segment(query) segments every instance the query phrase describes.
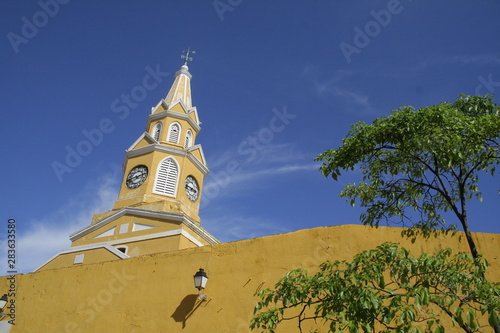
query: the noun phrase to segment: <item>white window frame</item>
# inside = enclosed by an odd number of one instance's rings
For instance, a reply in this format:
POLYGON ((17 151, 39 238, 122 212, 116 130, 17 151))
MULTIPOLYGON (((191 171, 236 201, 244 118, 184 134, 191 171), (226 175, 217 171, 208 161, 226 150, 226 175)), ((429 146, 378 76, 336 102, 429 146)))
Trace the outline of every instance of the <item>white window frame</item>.
POLYGON ((157 141, 160 141, 161 134, 162 128, 163 127, 161 122, 157 122, 153 128, 153 132, 152 134, 153 138, 157 141), (155 134, 158 133, 158 135, 155 134))
MULTIPOLYGON (((179 164, 176 159, 172 156, 168 156, 161 160, 157 167, 157 168, 153 190, 153 193, 171 197, 176 197, 178 186, 180 173, 180 169, 179 164), (167 182, 169 181, 168 176, 171 174, 167 173, 167 178, 161 180, 162 183, 166 183, 162 186, 162 190, 160 191, 156 188, 161 185, 159 185, 159 179, 161 175, 160 173, 163 163, 168 160, 172 160, 175 166, 177 174, 176 173, 175 178, 173 181, 174 185, 173 186, 173 191, 167 193, 166 188, 167 190, 167 182)), ((169 180, 172 182, 172 179, 169 180)))
POLYGON ((182 131, 182 127, 179 122, 174 122, 170 124, 167 138, 168 142, 178 144, 181 135, 180 135, 182 131), (178 132, 175 138, 176 140, 177 141, 173 141, 172 138, 172 134, 173 136, 172 130, 175 125, 179 126, 178 127, 178 132))
POLYGON ((192 132, 189 128, 186 133, 185 140, 184 148, 188 148, 192 146, 192 141, 193 137, 192 132))

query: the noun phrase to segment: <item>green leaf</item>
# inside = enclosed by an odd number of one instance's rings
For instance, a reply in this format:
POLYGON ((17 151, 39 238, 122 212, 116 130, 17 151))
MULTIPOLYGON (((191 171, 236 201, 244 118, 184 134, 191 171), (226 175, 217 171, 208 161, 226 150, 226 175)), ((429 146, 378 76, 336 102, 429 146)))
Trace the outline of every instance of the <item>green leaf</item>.
POLYGON ((367 225, 377 226, 382 222, 402 224, 414 228, 415 233, 428 237, 438 230, 445 231, 456 229, 456 225, 467 223, 466 216, 461 214, 461 210, 463 197, 482 199, 478 183, 480 173, 494 174, 496 166, 500 163, 500 152, 498 141, 500 130, 500 108, 494 103, 491 96, 462 96, 453 103, 446 102, 416 110, 410 106, 400 107, 386 117, 378 118, 371 124, 359 123, 354 124, 340 147, 328 150, 318 156, 316 160, 324 162, 320 169, 325 176, 331 175, 336 181, 343 172, 357 167, 361 170, 364 182, 357 184, 347 184, 341 194, 352 206, 357 202, 367 210, 361 216, 361 221, 367 225), (455 212, 456 221, 448 224, 441 216, 443 212, 455 212))

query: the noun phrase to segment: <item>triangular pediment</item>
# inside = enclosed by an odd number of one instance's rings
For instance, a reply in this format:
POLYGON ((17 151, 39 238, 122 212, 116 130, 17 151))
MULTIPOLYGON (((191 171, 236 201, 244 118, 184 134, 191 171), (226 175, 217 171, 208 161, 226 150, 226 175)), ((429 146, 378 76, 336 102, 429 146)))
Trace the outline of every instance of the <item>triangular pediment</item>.
POLYGON ((200 124, 199 116, 198 115, 197 108, 195 107, 188 108, 182 100, 180 99, 176 101, 170 105, 167 104, 163 98, 156 106, 152 108, 151 114, 156 114, 165 111, 169 111, 176 112, 187 115, 197 124, 200 124))
MULTIPOLYGON (((73 247, 58 253, 34 270, 33 272, 39 271, 49 264, 56 267, 68 267, 67 263, 64 263, 63 256, 72 256, 79 255, 82 260, 86 253, 94 252, 102 256, 102 252, 106 252, 110 254, 111 258, 108 256, 109 260, 118 259, 126 259, 130 257, 129 255, 125 254, 116 248, 110 245, 101 243, 101 244, 73 247), (59 265, 58 266, 57 261, 59 261, 59 265)), ((92 259, 88 260, 88 257, 85 263, 92 263, 92 259)), ((76 257, 72 264, 78 264, 76 257)), ((94 261, 96 256, 94 254, 94 261)))
POLYGON ((145 233, 171 233, 179 230, 183 225, 193 230, 208 242, 212 244, 219 242, 197 224, 193 222, 185 215, 181 213, 171 213, 146 210, 135 208, 127 207, 119 210, 98 222, 76 232, 70 235, 70 240, 74 243, 73 247, 79 245, 82 241, 85 243, 98 237, 100 242, 108 242, 108 239, 117 241, 121 238, 137 237, 145 233))
POLYGON ((190 153, 204 165, 206 166, 206 161, 201 145, 197 144, 199 145, 197 145, 190 147, 187 149, 189 153, 190 153))
POLYGON ((189 117, 190 116, 197 124, 201 124, 201 123, 198 116, 197 108, 195 107, 194 107, 188 110, 189 117))
POLYGON ((73 242, 83 237, 87 238, 106 237, 115 234, 122 234, 150 229, 167 224, 171 224, 173 228, 177 228, 184 219, 184 215, 177 213, 170 213, 147 211, 127 207, 119 210, 100 221, 70 235, 70 238, 73 242), (141 224, 142 226, 136 227, 134 230, 134 224, 141 224), (125 224, 130 225, 130 227, 124 227, 125 224), (116 231, 118 227, 119 232, 116 231))
POLYGON ((161 100, 160 100, 156 106, 151 109, 151 114, 152 114, 168 110, 169 108, 169 107, 165 100, 163 99, 161 100))
POLYGON ((153 144, 158 142, 149 134, 150 133, 145 132, 126 150, 128 151, 144 147, 153 144))
POLYGON ((168 111, 172 111, 177 112, 184 114, 189 114, 188 109, 184 103, 181 99, 179 99, 171 105, 170 106, 168 110, 168 111))

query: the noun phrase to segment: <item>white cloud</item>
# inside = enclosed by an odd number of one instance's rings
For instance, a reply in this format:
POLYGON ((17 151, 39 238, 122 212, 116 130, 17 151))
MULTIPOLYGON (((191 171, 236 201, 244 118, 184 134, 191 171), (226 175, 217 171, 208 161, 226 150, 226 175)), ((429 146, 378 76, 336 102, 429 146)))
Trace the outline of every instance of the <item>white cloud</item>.
MULTIPOLYGON (((19 273, 27 273, 32 271, 60 252, 70 247, 69 235, 89 225, 91 221, 92 215, 110 210, 117 197, 120 178, 119 173, 106 175, 97 180, 90 183, 79 193, 60 206, 58 210, 46 216, 27 222, 27 227, 17 234, 17 254, 18 264, 16 268, 19 273)), ((236 161, 242 165, 237 172, 230 175, 231 186, 222 185, 220 192, 221 197, 246 193, 250 188, 263 183, 267 177, 275 175, 285 175, 300 172, 315 171, 319 168, 317 164, 310 162, 312 156, 296 150, 291 144, 276 144, 270 143, 259 148, 251 159, 238 153, 236 147, 223 152, 211 163, 216 166, 205 180, 205 190, 211 183, 220 186, 220 179, 210 177, 226 169, 227 164, 231 161, 236 161)), ((276 233, 290 231, 279 227, 274 223, 260 219, 218 215, 216 219, 209 219, 210 231, 224 240, 232 240, 256 237, 276 233)), ((6 251, 0 253, 0 261, 6 263, 6 251)), ((0 243, 0 249, 7 249, 4 239, 0 243)))
POLYGON ((245 154, 240 153, 237 146, 230 148, 215 155, 216 157, 208 160, 208 163, 211 170, 225 169, 229 163, 237 162, 243 169, 255 169, 265 165, 276 163, 284 164, 300 160, 311 157, 309 155, 297 150, 294 145, 287 143, 278 144, 272 143, 268 144, 263 144, 253 145, 249 144, 245 146, 247 149, 245 154))
POLYGON ((371 111, 371 105, 368 100, 369 99, 368 95, 363 94, 359 92, 345 89, 338 87, 333 87, 332 93, 337 96, 343 97, 346 100, 353 104, 358 105, 365 108, 366 110, 371 111))
MULTIPOLYGON (((296 165, 288 165, 275 167, 271 167, 263 169, 259 169, 250 171, 242 171, 238 173, 231 175, 226 181, 222 182, 217 179, 211 179, 204 185, 208 187, 216 185, 220 187, 222 183, 225 186, 230 183, 232 189, 236 189, 242 192, 246 192, 249 189, 241 183, 246 183, 250 185, 254 185, 256 181, 261 180, 265 177, 269 176, 278 175, 282 175, 294 172, 303 171, 317 171, 320 166, 310 163, 310 164, 296 165), (238 187, 234 186, 238 183, 238 187)), ((234 190, 230 193, 234 196, 234 190)))
MULTIPOLYGON (((28 221, 28 227, 24 229, 26 231, 17 234, 16 242, 17 258, 17 271, 20 273, 27 273, 35 269, 61 251, 70 247, 71 243, 69 239, 70 234, 89 225, 93 214, 104 212, 110 210, 117 197, 118 177, 109 173, 96 182, 90 184, 78 194, 60 207, 59 209, 48 216, 32 221, 28 221)), ((6 252, 1 253, 1 262, 6 263, 6 252)), ((0 244, 1 249, 7 249, 4 239, 0 244)))
POLYGON ((215 161, 210 163, 211 169, 211 173, 205 178, 202 205, 202 209, 218 198, 247 194, 250 189, 260 185, 265 181, 266 177, 277 175, 285 175, 298 172, 318 171, 319 163, 315 163, 311 162, 312 156, 299 151, 292 144, 269 144, 256 149, 252 155, 244 156, 238 153, 236 148, 227 150, 218 155, 219 156, 215 161), (237 164, 237 168, 231 167, 237 164))
POLYGON ((304 68, 302 73, 305 78, 312 83, 313 90, 318 97, 325 97, 332 96, 341 97, 346 102, 354 106, 361 107, 363 112, 373 112, 372 107, 369 101, 369 96, 359 91, 346 88, 342 83, 344 79, 356 73, 352 71, 345 69, 338 70, 334 75, 328 78, 324 79, 319 78, 321 74, 316 66, 309 65, 304 68))
POLYGON ((481 54, 479 55, 473 55, 471 56, 467 55, 463 55, 455 56, 451 58, 451 62, 457 62, 461 64, 468 65, 466 64, 481 65, 490 65, 488 64, 500 65, 500 54, 481 54))
POLYGON ((430 57, 414 66, 414 70, 421 71, 437 65, 446 64, 450 64, 471 65, 481 66, 488 65, 500 65, 500 54, 480 54, 478 55, 459 55, 448 57, 430 57))

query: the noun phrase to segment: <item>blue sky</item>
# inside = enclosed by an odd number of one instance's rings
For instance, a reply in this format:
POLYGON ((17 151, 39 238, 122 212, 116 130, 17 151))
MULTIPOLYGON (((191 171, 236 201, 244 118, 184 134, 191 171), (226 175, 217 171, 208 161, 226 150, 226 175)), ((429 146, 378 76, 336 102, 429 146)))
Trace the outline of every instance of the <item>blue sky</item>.
MULTIPOLYGON (((202 144, 211 172, 205 182, 205 189, 211 184, 213 191, 202 200, 202 226, 224 242, 328 225, 357 224, 360 211, 338 197, 343 184, 359 180, 359 174, 349 173, 338 182, 322 177, 313 158, 327 149, 338 147, 353 123, 388 115, 392 109, 401 105, 425 106, 455 100, 459 94, 497 93, 500 88, 499 0, 416 1, 283 1, 213 0, 85 1, 52 0, 26 1, 5 0, 0 3, 2 18, 0 25, 0 86, 2 106, 2 193, 1 216, 3 235, 9 216, 17 220, 18 259, 20 272, 32 270, 56 253, 69 247, 69 234, 88 225, 92 214, 109 210, 117 196, 125 150, 142 134, 150 109, 165 97, 182 62, 180 52, 190 47, 197 52, 191 64, 193 100, 203 124, 196 142, 202 144), (58 178, 52 166, 54 162, 65 163, 67 149, 76 149, 86 138, 84 133, 100 127, 103 121, 111 124, 109 130, 69 172, 58 178), (151 71, 156 72, 158 85, 133 101, 126 116, 114 113, 110 105, 124 94, 131 94, 151 71), (241 166, 237 172, 224 173, 232 162, 241 166)), ((470 211, 473 231, 499 233, 498 212, 498 179, 490 178, 483 182, 484 202, 471 204, 470 211)))

